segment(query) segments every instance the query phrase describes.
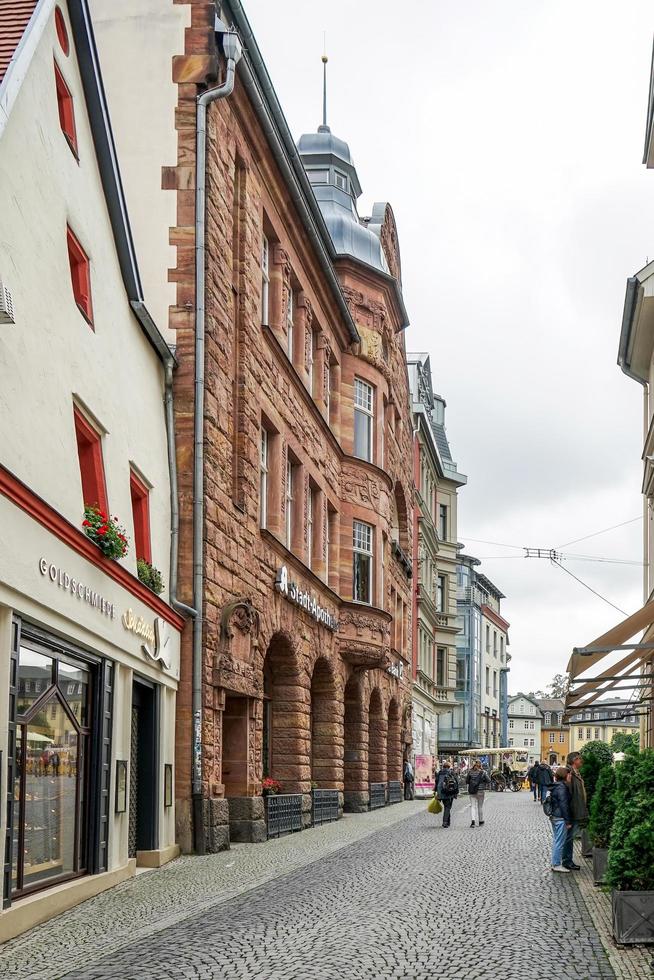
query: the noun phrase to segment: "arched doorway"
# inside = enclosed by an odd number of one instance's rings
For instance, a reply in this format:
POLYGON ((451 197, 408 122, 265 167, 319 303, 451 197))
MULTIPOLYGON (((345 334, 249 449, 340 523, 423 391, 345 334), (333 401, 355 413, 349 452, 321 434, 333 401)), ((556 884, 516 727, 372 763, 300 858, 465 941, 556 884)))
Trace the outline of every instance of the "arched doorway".
POLYGON ((388 716, 387 749, 387 775, 389 781, 401 781, 402 775, 401 719, 399 703, 396 698, 392 698, 389 705, 388 716))
POLYGON ((275 634, 270 641, 264 663, 264 683, 262 747, 262 771, 264 776, 270 776, 280 782, 284 792, 308 792, 310 780, 310 738, 309 691, 300 673, 296 657, 288 637, 283 634, 275 634))
POLYGON ((368 774, 370 783, 381 783, 387 781, 387 725, 384 715, 382 698, 379 689, 375 688, 371 693, 368 716, 368 774))
POLYGON ((343 744, 342 712, 337 705, 337 689, 331 667, 326 659, 319 657, 314 667, 311 684, 311 780, 320 788, 342 789, 343 777, 343 764, 342 760, 343 744))
POLYGON ((368 766, 367 743, 368 739, 367 716, 364 706, 360 680, 354 675, 348 680, 344 694, 344 809, 349 812, 362 812, 368 809, 368 766))

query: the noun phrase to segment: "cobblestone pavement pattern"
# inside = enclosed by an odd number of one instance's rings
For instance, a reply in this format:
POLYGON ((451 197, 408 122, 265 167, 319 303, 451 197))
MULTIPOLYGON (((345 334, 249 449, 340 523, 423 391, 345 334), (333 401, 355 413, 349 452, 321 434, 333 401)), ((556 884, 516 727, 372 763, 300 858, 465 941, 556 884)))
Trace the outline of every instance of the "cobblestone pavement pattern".
POLYGON ((145 874, 7 945, 0 957, 1 977, 80 980, 187 980, 246 980, 313 980, 410 978, 414 980, 536 980, 549 973, 563 980, 616 978, 573 875, 553 875, 549 870, 549 827, 527 793, 488 795, 485 827, 469 829, 469 811, 463 800, 454 806, 452 827, 445 831, 422 803, 403 805, 265 845, 253 845, 209 858, 184 859, 166 870, 145 874), (185 881, 189 866, 199 879, 209 870, 216 881, 235 868, 243 882, 239 894, 214 889, 213 897, 192 898, 182 889, 158 923, 142 909, 162 908, 155 891, 163 875, 173 897, 176 873, 185 881), (102 935, 102 925, 114 932, 110 909, 116 907, 119 928, 131 915, 134 928, 114 942, 102 935), (247 870, 252 855, 264 865, 247 870), (300 839, 305 850, 300 858, 296 853, 300 839), (276 860, 276 871, 261 869, 276 860))

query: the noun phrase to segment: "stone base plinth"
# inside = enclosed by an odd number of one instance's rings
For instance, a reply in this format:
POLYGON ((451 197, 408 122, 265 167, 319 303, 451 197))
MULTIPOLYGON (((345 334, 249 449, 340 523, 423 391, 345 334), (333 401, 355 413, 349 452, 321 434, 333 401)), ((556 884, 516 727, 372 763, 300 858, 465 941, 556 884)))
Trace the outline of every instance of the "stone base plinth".
POLYGON ((367 812, 369 807, 369 793, 366 791, 344 791, 344 811, 350 813, 360 813, 367 812))
POLYGON ((230 839, 234 842, 258 843, 266 841, 267 835, 265 816, 265 805, 262 797, 234 797, 226 801, 229 806, 229 823, 230 839))

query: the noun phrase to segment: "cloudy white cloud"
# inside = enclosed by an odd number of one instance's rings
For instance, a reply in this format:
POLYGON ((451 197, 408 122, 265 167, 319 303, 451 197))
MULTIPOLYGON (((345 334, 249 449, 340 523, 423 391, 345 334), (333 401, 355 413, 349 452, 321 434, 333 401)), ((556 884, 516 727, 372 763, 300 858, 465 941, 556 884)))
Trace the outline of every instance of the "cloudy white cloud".
MULTIPOLYGON (((436 387, 448 400, 448 430, 455 457, 470 480, 461 495, 459 535, 469 551, 486 558, 485 571, 506 594, 505 613, 511 622, 512 690, 541 686, 565 666, 571 646, 590 641, 621 616, 548 562, 501 557, 517 553, 471 541, 475 538, 520 545, 552 547, 640 514, 641 389, 616 368, 616 354, 626 279, 654 255, 654 175, 641 165, 654 14, 648 0, 547 0, 417 0, 401 5, 384 0, 333 0, 328 6, 296 1, 247 0, 248 13, 294 136, 316 128, 320 120, 322 31, 326 31, 329 60, 329 122, 334 132, 350 143, 364 190, 360 213, 368 213, 373 200, 390 200, 399 226, 405 299, 411 320, 406 347, 430 352, 436 387)), ((632 612, 642 599, 640 567, 571 561, 568 567, 618 606, 632 612)), ((637 522, 569 549, 577 553, 641 561, 641 523, 637 522)))

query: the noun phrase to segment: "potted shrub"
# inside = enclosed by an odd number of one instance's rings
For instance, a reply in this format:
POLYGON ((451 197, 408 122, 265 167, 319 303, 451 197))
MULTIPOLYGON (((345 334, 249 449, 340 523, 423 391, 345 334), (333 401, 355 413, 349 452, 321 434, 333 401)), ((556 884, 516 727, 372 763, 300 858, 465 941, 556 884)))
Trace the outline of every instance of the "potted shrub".
POLYGON ((616 810, 611 835, 605 881, 612 889, 613 937, 620 944, 654 944, 654 749, 649 749, 637 755, 629 753, 616 770, 616 810))
MULTIPOLYGON (((586 744, 581 751, 582 763, 581 772, 586 792, 586 801, 589 813, 596 785, 600 772, 603 767, 612 763, 612 753, 610 747, 602 741, 591 741, 586 744)), ((581 852, 584 857, 592 857, 592 844, 587 828, 581 828, 581 852)))
POLYGON ((603 883, 606 869, 611 831, 615 810, 616 775, 614 765, 609 765, 602 768, 595 789, 590 810, 590 817, 588 830, 592 845, 593 869, 593 875, 595 883, 603 883))
POLYGON ((84 518, 82 526, 86 534, 100 549, 107 558, 117 560, 125 556, 128 551, 128 541, 124 529, 118 522, 117 518, 107 516, 98 506, 86 504, 84 511, 84 518))
POLYGON ((159 596, 163 591, 164 585, 161 572, 142 557, 137 560, 137 572, 139 580, 159 596))

